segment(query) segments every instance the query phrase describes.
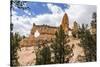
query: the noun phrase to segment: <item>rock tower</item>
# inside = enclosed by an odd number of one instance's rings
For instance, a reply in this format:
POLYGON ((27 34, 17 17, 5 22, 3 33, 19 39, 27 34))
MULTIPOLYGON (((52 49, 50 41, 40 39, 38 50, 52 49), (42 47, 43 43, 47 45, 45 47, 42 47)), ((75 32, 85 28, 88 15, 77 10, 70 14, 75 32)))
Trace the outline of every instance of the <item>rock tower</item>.
POLYGON ((61 25, 63 28, 64 32, 68 32, 69 28, 69 24, 68 15, 65 13, 62 20, 61 25))

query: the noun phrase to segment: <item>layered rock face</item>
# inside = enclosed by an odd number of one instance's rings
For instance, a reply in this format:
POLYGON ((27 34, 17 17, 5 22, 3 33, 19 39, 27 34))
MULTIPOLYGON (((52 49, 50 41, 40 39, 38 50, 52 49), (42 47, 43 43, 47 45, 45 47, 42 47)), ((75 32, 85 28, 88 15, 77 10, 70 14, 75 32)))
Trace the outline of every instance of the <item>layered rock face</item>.
POLYGON ((31 35, 35 35, 34 34, 36 31, 37 29, 40 34, 55 35, 56 30, 57 32, 58 27, 56 27, 45 25, 37 25, 33 24, 33 27, 31 31, 31 35))
MULTIPOLYGON (((22 41, 20 41, 20 46, 22 47, 26 47, 24 46, 28 47, 26 46, 32 46, 36 44, 37 40, 41 39, 42 40, 46 40, 50 41, 53 37, 54 39, 55 34, 59 27, 55 27, 46 25, 37 25, 33 24, 33 26, 31 30, 31 32, 29 36, 29 37, 22 39, 22 41), (36 31, 38 31, 40 35, 37 37, 34 36, 34 35, 36 31)), ((65 13, 62 20, 61 25, 66 33, 67 31, 68 33, 69 27, 69 22, 67 14, 65 13)))

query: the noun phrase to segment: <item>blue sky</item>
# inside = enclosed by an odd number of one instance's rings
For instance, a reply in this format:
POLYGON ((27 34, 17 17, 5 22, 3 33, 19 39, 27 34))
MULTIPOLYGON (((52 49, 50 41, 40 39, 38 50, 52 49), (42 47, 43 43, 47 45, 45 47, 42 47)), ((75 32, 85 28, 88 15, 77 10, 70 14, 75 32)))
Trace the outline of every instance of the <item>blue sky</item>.
MULTIPOLYGON (((51 3, 41 2, 30 2, 28 0, 25 6, 30 8, 28 9, 24 9, 30 12, 32 14, 30 15, 26 13, 25 13, 23 9, 16 8, 15 9, 13 5, 13 10, 16 11, 17 15, 20 16, 24 15, 32 17, 40 14, 47 14, 45 13, 50 14, 52 14, 52 11, 50 10, 49 9, 47 5, 47 4, 51 4, 51 3)), ((59 7, 64 11, 65 9, 69 8, 69 5, 60 3, 52 3, 53 4, 51 5, 55 5, 59 7)))
POLYGON ((12 14, 12 21, 11 21, 14 25, 14 30, 12 31, 17 32, 22 35, 29 35, 30 33, 31 28, 32 30, 32 24, 34 23, 38 25, 46 24, 52 26, 59 26, 61 23, 64 13, 67 13, 68 15, 70 28, 72 28, 73 24, 74 21, 78 22, 80 24, 90 24, 92 16, 92 13, 95 12, 96 12, 96 6, 92 5, 76 5, 70 4, 72 5, 61 3, 55 3, 39 2, 32 2, 26 1, 28 2, 24 5, 27 7, 29 7, 29 9, 25 9, 25 10, 20 9, 13 5, 13 9, 11 10, 12 14))

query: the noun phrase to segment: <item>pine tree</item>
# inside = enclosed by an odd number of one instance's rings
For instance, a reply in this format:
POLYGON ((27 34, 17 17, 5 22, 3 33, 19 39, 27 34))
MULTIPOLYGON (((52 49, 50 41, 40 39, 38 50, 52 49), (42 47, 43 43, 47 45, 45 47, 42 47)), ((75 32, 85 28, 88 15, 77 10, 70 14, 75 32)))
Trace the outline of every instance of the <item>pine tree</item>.
POLYGON ((55 55, 54 60, 55 63, 65 63, 65 56, 69 54, 70 54, 70 49, 68 49, 67 50, 68 44, 66 48, 66 40, 67 36, 66 36, 64 31, 61 25, 60 27, 56 33, 55 34, 56 38, 53 40, 53 44, 51 46, 55 55))
POLYGON ((50 47, 46 44, 42 44, 44 45, 42 49, 40 46, 42 45, 40 45, 38 50, 36 54, 36 65, 51 64, 51 54, 50 47))
POLYGON ((10 60, 11 60, 10 63, 11 66, 18 66, 19 65, 18 60, 17 51, 19 48, 20 35, 17 33, 14 34, 14 36, 12 31, 13 29, 13 24, 11 22, 11 26, 10 37, 10 52, 11 50, 10 57, 11 55, 10 60))
POLYGON ((24 1, 16 0, 11 0, 10 3, 10 7, 12 10, 13 6, 14 6, 18 8, 23 10, 28 9, 30 8, 28 7, 26 7, 26 3, 28 2, 24 1))
POLYGON ((94 36, 96 33, 96 21, 97 21, 96 17, 96 13, 94 12, 92 16, 91 26, 91 30, 92 30, 91 32, 94 36))
POLYGON ((43 48, 40 54, 41 54, 42 58, 43 65, 44 64, 50 64, 51 59, 51 55, 50 48, 47 46, 43 48))
POLYGON ((79 36, 81 40, 81 45, 84 49, 86 59, 87 63, 89 61, 96 61, 96 41, 93 37, 93 36, 87 28, 87 25, 84 25, 83 23, 82 28, 80 28, 79 35, 79 36))

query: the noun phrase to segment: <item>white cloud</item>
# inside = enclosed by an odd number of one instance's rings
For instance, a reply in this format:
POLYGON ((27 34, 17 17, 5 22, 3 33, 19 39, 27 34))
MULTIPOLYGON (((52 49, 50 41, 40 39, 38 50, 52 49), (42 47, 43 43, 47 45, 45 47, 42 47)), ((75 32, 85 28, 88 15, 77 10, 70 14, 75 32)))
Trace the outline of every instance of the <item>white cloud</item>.
POLYGON ((53 26, 59 26, 61 21, 61 19, 63 15, 64 14, 41 14, 43 15, 39 15, 33 18, 34 19, 33 22, 39 25, 44 24, 50 25, 53 26))
POLYGON ((95 12, 96 12, 96 6, 90 5, 70 5, 70 8, 65 10, 69 17, 70 26, 72 26, 73 22, 76 21, 80 24, 85 23, 85 24, 89 24, 91 21, 92 13, 95 12))
POLYGON ((63 12, 63 10, 59 7, 56 5, 51 4, 47 4, 47 8, 48 6, 49 10, 52 10, 50 11, 54 14, 58 13, 59 14, 63 12))
POLYGON ((30 33, 31 27, 30 28, 31 22, 31 18, 30 18, 27 16, 17 16, 15 11, 13 11, 14 13, 12 15, 12 20, 11 21, 14 25, 14 27, 13 32, 17 32, 21 35, 28 35, 30 33))
MULTIPOLYGON (((67 13, 68 14, 69 22, 70 27, 72 28, 74 20, 75 21, 76 21, 80 24, 84 24, 82 23, 89 24, 91 21, 92 13, 95 12, 96 12, 96 6, 92 5, 70 5, 69 10, 67 7, 65 10, 58 6, 53 4, 47 4, 47 5, 49 9, 53 14, 53 15, 57 14, 64 15, 62 14, 67 13)), ((59 17, 58 15, 58 17, 62 19, 62 17, 59 17)))

